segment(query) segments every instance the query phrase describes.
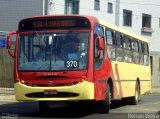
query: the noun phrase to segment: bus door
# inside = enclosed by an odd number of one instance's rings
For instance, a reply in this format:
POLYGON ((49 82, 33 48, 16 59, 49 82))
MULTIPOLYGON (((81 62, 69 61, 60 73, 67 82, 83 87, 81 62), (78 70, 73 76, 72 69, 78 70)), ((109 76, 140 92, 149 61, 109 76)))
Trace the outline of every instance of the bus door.
POLYGON ((104 63, 104 53, 105 49, 104 38, 104 32, 103 27, 97 25, 96 27, 95 25, 94 34, 94 72, 95 88, 95 98, 96 100, 100 100, 105 99, 106 83, 106 78, 105 80, 106 75, 106 71, 105 71, 106 69, 104 63))

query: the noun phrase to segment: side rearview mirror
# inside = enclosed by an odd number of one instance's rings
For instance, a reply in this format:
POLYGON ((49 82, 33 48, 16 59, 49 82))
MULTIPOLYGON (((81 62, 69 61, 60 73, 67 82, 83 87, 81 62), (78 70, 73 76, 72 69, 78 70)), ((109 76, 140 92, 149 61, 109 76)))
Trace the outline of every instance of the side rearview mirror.
POLYGON ((98 50, 104 50, 105 49, 104 40, 101 36, 97 34, 98 46, 98 50))
POLYGON ((104 50, 105 46, 104 48, 104 40, 100 35, 98 38, 98 49, 100 50, 104 50))
POLYGON ((14 52, 10 50, 12 46, 12 38, 11 40, 12 36, 12 35, 16 35, 17 33, 15 30, 14 32, 10 32, 7 36, 7 47, 9 55, 13 58, 15 58, 15 52, 14 52))
POLYGON ((95 56, 96 58, 100 58, 102 56, 103 52, 103 51, 105 48, 104 40, 99 34, 95 34, 94 38, 95 36, 96 47, 95 52, 95 56))

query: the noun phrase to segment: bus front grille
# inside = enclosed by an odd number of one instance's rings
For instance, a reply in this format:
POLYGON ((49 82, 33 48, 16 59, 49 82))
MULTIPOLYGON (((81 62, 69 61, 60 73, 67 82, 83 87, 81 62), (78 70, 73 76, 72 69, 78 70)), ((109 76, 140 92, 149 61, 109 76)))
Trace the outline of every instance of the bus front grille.
POLYGON ((72 97, 76 97, 80 95, 76 93, 66 92, 58 92, 57 94, 53 94, 47 95, 43 92, 36 92, 34 93, 30 93, 25 95, 26 97, 35 98, 59 98, 72 97))

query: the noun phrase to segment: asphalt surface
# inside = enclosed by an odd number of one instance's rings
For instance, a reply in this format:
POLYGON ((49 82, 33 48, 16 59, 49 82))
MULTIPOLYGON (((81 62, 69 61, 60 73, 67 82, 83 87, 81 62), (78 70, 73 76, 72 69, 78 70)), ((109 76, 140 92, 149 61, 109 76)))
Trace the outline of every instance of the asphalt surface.
POLYGON ((139 104, 137 105, 129 105, 127 101, 126 100, 120 101, 116 101, 112 103, 110 113, 108 114, 103 114, 98 110, 96 106, 87 109, 82 107, 80 109, 78 104, 77 106, 77 103, 73 105, 66 105, 68 104, 62 105, 52 105, 50 108, 49 112, 45 114, 40 113, 39 110, 38 106, 38 102, 21 102, 2 100, 0 102, 0 118, 5 119, 22 119, 20 118, 27 119, 45 119, 49 118, 56 119, 70 119, 68 118, 75 119, 75 118, 82 119, 160 119, 160 94, 148 94, 150 95, 145 95, 140 97, 139 104))

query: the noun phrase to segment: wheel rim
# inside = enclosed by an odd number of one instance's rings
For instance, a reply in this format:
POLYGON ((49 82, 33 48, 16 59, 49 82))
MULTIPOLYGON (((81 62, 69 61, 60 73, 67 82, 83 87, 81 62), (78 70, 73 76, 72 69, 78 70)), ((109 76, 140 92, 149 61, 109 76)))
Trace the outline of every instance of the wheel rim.
POLYGON ((109 104, 111 104, 111 91, 109 94, 109 104))

